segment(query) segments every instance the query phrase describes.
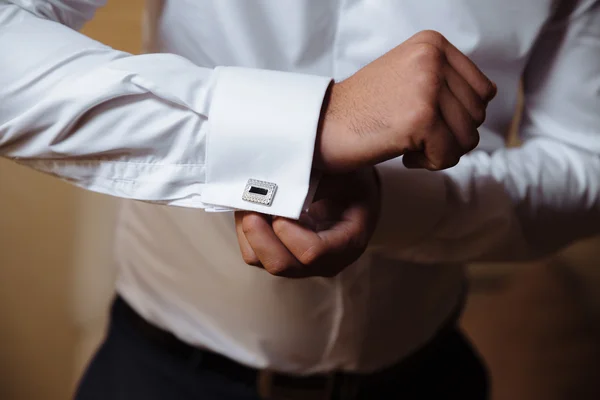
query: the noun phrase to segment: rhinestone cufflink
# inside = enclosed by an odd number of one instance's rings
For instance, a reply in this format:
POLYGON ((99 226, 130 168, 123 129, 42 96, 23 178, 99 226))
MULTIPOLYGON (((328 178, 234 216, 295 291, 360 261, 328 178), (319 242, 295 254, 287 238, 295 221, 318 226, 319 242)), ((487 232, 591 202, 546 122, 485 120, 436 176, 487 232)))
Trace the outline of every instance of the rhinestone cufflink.
POLYGON ((277 189, 277 185, 273 183, 251 179, 249 179, 246 185, 242 198, 245 202, 246 201, 267 206, 271 206, 274 197, 277 189))

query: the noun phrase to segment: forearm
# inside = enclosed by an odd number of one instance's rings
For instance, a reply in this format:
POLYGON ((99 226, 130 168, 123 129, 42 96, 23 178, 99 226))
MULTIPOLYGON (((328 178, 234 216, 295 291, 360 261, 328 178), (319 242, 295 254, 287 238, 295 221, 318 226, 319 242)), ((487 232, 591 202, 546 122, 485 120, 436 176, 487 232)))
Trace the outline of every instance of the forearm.
POLYGON ((201 182, 204 174, 203 133, 206 116, 201 103, 202 94, 213 85, 213 71, 196 67, 181 58, 173 56, 134 56, 111 49, 82 35, 59 23, 34 16, 30 12, 12 5, 2 5, 0 9, 0 48, 7 54, 18 55, 2 62, 0 98, 5 105, 0 112, 0 154, 36 168, 56 175, 89 189, 120 196, 153 201, 172 201, 186 197, 182 189, 191 189, 189 182, 201 182), (166 85, 170 74, 176 74, 191 88, 187 92, 181 87, 166 85), (179 188, 162 194, 161 185, 170 184, 179 188), (15 41, 16 37, 29 39, 15 41))
MULTIPOLYGON (((393 176, 405 184, 403 196, 409 198, 396 197, 396 205, 387 200, 373 248, 395 258, 426 263, 486 261, 513 261, 534 258, 555 251, 579 238, 600 232, 600 157, 549 139, 536 139, 530 141, 521 148, 500 150, 490 155, 480 151, 464 157, 456 168, 438 173, 421 173, 417 176, 412 171, 390 166, 382 166, 384 179, 390 181, 393 176)), ((382 193, 386 197, 385 185, 382 193)))
POLYGON ((38 17, 15 5, 1 5, 0 10, 0 49, 7 54, 20 53, 18 57, 2 62, 3 74, 0 78, 0 100, 7 105, 0 110, 0 154, 70 181, 84 188, 127 198, 193 207, 242 208, 292 217, 299 215, 308 188, 316 130, 323 96, 329 82, 328 78, 270 71, 229 68, 203 68, 175 55, 159 54, 135 56, 110 49, 53 20, 38 17), (241 197, 248 179, 267 180, 281 185, 278 195, 271 208, 241 201, 241 197), (15 42, 15 37, 28 37, 26 41, 15 42))

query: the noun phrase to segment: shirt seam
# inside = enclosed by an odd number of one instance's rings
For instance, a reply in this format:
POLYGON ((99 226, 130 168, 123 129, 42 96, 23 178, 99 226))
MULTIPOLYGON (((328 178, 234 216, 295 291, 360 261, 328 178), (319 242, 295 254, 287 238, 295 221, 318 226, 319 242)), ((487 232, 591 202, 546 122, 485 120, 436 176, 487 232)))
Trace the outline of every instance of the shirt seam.
POLYGON ((42 163, 46 162, 51 163, 56 163, 72 165, 106 164, 115 164, 138 165, 152 166, 173 167, 205 167, 207 163, 185 163, 181 164, 175 163, 163 163, 159 162, 155 163, 147 162, 127 161, 113 160, 84 160, 74 161, 70 159, 40 158, 14 158, 15 162, 26 163, 42 163))

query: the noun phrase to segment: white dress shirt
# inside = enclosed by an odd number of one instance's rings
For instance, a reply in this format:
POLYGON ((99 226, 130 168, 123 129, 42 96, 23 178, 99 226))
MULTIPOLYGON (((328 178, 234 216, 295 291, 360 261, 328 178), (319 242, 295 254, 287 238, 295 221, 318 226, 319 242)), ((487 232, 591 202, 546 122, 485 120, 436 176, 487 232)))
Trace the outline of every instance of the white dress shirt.
POLYGON ((136 200, 125 202, 116 234, 116 259, 120 269, 118 292, 145 318, 191 344, 210 349, 248 365, 297 373, 338 370, 371 371, 395 362, 430 338, 459 301, 464 281, 462 264, 469 261, 523 259, 545 254, 600 229, 600 1, 513 0, 185 0, 153 1, 146 37, 149 47, 164 54, 131 55, 111 49, 76 32, 105 0, 0 0, 0 154, 90 190, 136 200), (333 279, 282 280, 243 263, 240 257, 231 213, 206 213, 199 210, 249 209, 296 218, 309 196, 312 154, 323 95, 331 79, 343 79, 424 28, 438 30, 479 65, 498 84, 499 94, 489 107, 479 147, 452 169, 435 173, 403 169, 400 158, 378 166, 383 194, 382 216, 370 249, 359 261, 333 279), (241 200, 248 178, 277 183, 278 190, 270 207, 241 200), (519 133, 524 146, 507 150, 504 140, 515 110, 520 80, 524 76, 525 110, 519 133))

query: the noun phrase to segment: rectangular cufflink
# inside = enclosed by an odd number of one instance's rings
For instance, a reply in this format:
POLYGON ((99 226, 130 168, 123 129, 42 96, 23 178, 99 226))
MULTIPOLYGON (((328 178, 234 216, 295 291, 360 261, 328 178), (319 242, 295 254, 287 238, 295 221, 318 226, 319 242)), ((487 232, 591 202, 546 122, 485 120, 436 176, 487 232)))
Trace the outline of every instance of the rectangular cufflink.
POLYGON ((275 193, 277 189, 277 185, 273 183, 251 179, 249 179, 246 185, 242 198, 245 202, 246 201, 267 206, 271 206, 275 193))

